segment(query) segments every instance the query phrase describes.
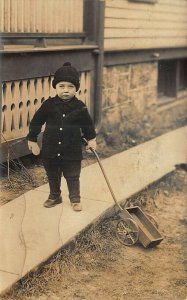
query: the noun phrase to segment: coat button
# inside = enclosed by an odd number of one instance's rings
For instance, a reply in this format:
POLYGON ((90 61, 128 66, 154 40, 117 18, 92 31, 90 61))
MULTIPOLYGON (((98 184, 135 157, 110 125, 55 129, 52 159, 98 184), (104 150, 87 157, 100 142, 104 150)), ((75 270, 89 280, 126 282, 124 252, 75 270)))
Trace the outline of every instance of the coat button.
POLYGON ((60 128, 61 131, 64 129, 60 128))
POLYGON ((58 153, 57 156, 60 156, 60 153, 58 153))
POLYGON ((58 144, 61 144, 61 142, 58 142, 58 144))

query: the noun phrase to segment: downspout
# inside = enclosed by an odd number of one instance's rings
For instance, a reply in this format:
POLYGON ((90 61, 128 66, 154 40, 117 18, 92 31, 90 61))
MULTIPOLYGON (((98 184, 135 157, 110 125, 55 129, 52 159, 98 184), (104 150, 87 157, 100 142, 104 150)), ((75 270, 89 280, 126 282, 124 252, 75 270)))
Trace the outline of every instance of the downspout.
POLYGON ((101 127, 102 113, 102 103, 103 83, 103 78, 104 58, 104 31, 105 11, 105 0, 97 0, 97 23, 96 38, 96 42, 98 46, 99 47, 92 52, 95 54, 96 64, 95 62, 96 67, 95 74, 95 80, 94 91, 95 89, 94 98, 94 121, 97 133, 99 131, 101 127))

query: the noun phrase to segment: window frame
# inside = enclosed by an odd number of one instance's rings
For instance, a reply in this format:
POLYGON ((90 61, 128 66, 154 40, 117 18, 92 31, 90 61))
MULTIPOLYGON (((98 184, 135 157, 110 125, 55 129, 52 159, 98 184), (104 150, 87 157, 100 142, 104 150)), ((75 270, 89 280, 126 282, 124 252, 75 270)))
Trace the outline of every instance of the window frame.
POLYGON ((186 61, 185 65, 187 65, 187 56, 186 58, 176 59, 166 59, 158 61, 158 68, 157 89, 157 95, 159 99, 163 102, 165 102, 166 98, 168 100, 175 100, 177 99, 180 92, 187 92, 187 81, 185 84, 185 78, 187 75, 187 70, 185 74, 184 71, 186 70, 182 61, 184 60, 186 61), (162 64, 163 62, 163 71, 160 72, 162 64), (169 78, 170 81, 169 83, 168 79, 168 77, 169 78), (165 72, 163 72, 164 70, 165 68, 165 72), (169 74, 170 78, 169 77, 168 76, 169 74))
POLYGON ((156 0, 129 0, 127 1, 132 2, 143 3, 154 4, 158 1, 156 0))
POLYGON ((184 91, 186 91, 187 89, 187 70, 186 72, 187 68, 187 58, 182 58, 184 59, 179 59, 178 61, 177 68, 178 66, 177 73, 177 92, 184 91))

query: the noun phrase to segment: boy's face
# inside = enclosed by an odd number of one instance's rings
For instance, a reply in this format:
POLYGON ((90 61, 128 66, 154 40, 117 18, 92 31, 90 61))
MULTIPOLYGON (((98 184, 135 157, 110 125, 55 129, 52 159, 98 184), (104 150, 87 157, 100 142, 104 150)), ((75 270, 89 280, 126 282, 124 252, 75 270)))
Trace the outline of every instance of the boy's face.
POLYGON ((75 96, 76 92, 76 87, 70 82, 60 81, 62 82, 57 83, 56 86, 56 90, 57 94, 62 100, 66 100, 70 99, 75 96))

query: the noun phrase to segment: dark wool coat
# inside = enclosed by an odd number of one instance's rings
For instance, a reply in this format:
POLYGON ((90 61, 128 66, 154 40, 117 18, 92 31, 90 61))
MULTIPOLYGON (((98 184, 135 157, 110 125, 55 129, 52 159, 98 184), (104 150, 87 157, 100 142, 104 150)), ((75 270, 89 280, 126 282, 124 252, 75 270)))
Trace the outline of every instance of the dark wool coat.
POLYGON ((92 120, 84 103, 75 97, 74 97, 68 101, 64 101, 57 96, 47 99, 36 112, 30 124, 29 132, 26 138, 31 141, 37 142, 37 137, 41 130, 42 125, 46 123, 45 128, 43 135, 42 146, 42 154, 43 158, 52 158, 58 156, 64 159, 69 160, 82 160, 82 135, 88 140, 95 138, 96 134, 92 120))

